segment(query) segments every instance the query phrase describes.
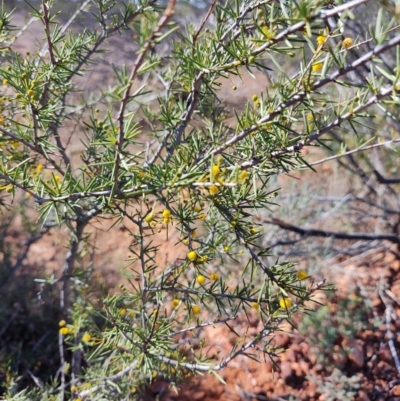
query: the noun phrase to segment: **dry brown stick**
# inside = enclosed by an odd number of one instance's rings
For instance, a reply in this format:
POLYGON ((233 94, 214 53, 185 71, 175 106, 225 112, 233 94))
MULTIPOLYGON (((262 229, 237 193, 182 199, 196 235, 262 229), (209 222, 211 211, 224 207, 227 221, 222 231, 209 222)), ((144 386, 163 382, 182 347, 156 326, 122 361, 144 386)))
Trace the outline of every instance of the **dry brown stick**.
POLYGON ((43 21, 45 25, 45 29, 47 44, 51 62, 53 66, 53 67, 57 65, 57 61, 55 58, 53 48, 53 44, 51 40, 50 24, 49 7, 48 2, 44 0, 42 1, 43 11, 43 21))
POLYGON ((279 219, 274 218, 270 219, 266 219, 262 220, 263 223, 270 224, 274 225, 286 230, 294 232, 302 236, 314 236, 327 238, 331 238, 353 240, 386 240, 396 244, 400 244, 400 237, 393 234, 379 234, 357 233, 352 233, 334 232, 322 230, 314 229, 308 229, 293 225, 285 222, 279 219))
POLYGON ((193 45, 194 45, 202 30, 203 29, 206 22, 210 16, 217 2, 217 0, 214 0, 214 1, 209 8, 208 12, 207 13, 201 22, 199 27, 193 38, 193 45))

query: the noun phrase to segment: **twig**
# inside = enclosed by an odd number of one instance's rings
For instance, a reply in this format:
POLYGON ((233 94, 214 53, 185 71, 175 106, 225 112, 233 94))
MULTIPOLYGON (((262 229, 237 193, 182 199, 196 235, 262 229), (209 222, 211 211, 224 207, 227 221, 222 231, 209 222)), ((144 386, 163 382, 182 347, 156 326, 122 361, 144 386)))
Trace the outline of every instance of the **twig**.
POLYGON ((264 223, 275 225, 286 230, 292 231, 303 236, 314 236, 328 238, 332 238, 352 240, 386 240, 396 244, 400 244, 400 237, 396 235, 392 234, 379 234, 357 233, 352 233, 334 232, 315 229, 307 229, 300 227, 292 225, 281 220, 276 218, 269 219, 271 220, 265 219, 261 221, 264 223))
POLYGON ((70 306, 71 299, 70 288, 70 274, 72 273, 77 255, 79 245, 82 238, 84 229, 87 223, 78 220, 76 224, 76 228, 71 235, 70 246, 68 250, 65 258, 65 262, 63 268, 62 278, 63 286, 60 296, 60 304, 61 308, 64 312, 64 315, 67 317, 70 306))
POLYGON ((16 141, 17 141, 30 149, 34 152, 39 154, 49 162, 54 168, 56 170, 62 175, 64 176, 65 174, 64 170, 51 158, 47 155, 51 152, 46 151, 45 153, 41 148, 40 145, 36 146, 20 137, 12 132, 0 127, 0 132, 16 141))
MULTIPOLYGON (((400 177, 398 178, 386 178, 381 175, 375 168, 374 171, 374 172, 377 179, 379 183, 384 184, 399 184, 400 182, 400 177)), ((400 139, 396 139, 398 140, 389 141, 392 142, 400 142, 400 139)))
MULTIPOLYGON (((400 143, 400 139, 396 139, 388 141, 382 142, 371 145, 365 146, 355 149, 336 155, 332 156, 319 160, 315 162, 312 162, 307 165, 303 165, 298 167, 300 169, 306 168, 309 166, 313 166, 318 165, 323 163, 341 158, 349 155, 384 146, 388 147, 393 144, 400 143)), ((394 179, 386 179, 379 174, 379 172, 375 171, 379 182, 384 183, 400 183, 400 178, 394 179), (382 181, 379 181, 381 177, 382 181)))
POLYGON ((55 58, 53 49, 53 45, 51 39, 50 23, 49 12, 49 6, 47 1, 46 0, 42 0, 43 14, 43 20, 45 27, 45 31, 46 35, 47 45, 50 57, 50 60, 54 68, 57 64, 57 60, 55 58))
POLYGON ((63 336, 60 332, 59 335, 59 345, 60 363, 61 387, 61 397, 62 401, 64 399, 65 385, 66 380, 65 379, 65 367, 66 369, 65 362, 64 347, 63 340, 63 336))
POLYGON ((36 385, 37 386, 41 389, 45 388, 44 387, 43 382, 37 377, 28 369, 27 371, 30 376, 36 385))
POLYGON ((172 337, 179 334, 185 333, 185 332, 197 330, 203 327, 207 327, 207 326, 228 322, 226 321, 236 320, 238 316, 237 315, 226 318, 216 320, 209 322, 203 323, 198 325, 183 329, 170 334, 171 338, 172 337))
MULTIPOLYGON (((37 17, 31 17, 25 25, 15 34, 11 43, 9 44, 11 45, 28 29, 31 24, 37 21, 39 21, 39 18, 37 17)), ((42 7, 39 11, 39 12, 43 12, 42 7)))
POLYGON ((99 379, 103 382, 102 383, 96 386, 90 388, 90 389, 79 392, 79 397, 83 398, 89 395, 98 390, 102 387, 105 386, 108 381, 112 382, 116 382, 126 374, 135 369, 138 364, 138 360, 137 360, 123 369, 119 372, 111 376, 99 379))
POLYGON ((3 179, 12 185, 24 191, 33 197, 39 202, 37 203, 41 203, 43 198, 36 194, 26 187, 16 181, 7 175, 0 173, 0 178, 3 179))
POLYGON ((216 293, 204 291, 204 292, 193 290, 189 288, 178 287, 174 286, 154 286, 150 287, 146 287, 146 291, 153 291, 157 292, 161 291, 172 292, 177 292, 187 294, 196 295, 201 298, 207 296, 215 298, 225 298, 239 300, 247 302, 259 302, 261 303, 265 301, 256 297, 247 297, 238 295, 223 293, 216 293))
POLYGON ((140 67, 144 61, 148 52, 154 45, 154 41, 158 34, 164 27, 172 16, 175 8, 176 0, 169 0, 167 7, 159 21, 157 26, 152 33, 150 37, 144 45, 132 68, 130 75, 128 79, 128 83, 121 101, 117 119, 119 124, 119 130, 116 147, 114 162, 115 162, 113 174, 113 189, 110 195, 111 199, 118 186, 118 181, 120 162, 123 146, 125 142, 125 130, 124 126, 125 116, 125 112, 129 99, 129 98, 134 81, 138 73, 140 67))
POLYGON ((52 226, 51 225, 47 225, 42 228, 39 232, 34 234, 22 243, 21 245, 25 245, 25 249, 22 254, 17 260, 10 270, 12 274, 14 272, 21 266, 22 263, 25 259, 29 251, 32 244, 33 244, 41 238, 45 234, 49 231, 52 226))
POLYGON ((11 316, 5 324, 4 322, 0 332, 0 339, 2 336, 8 328, 17 315, 21 308, 21 307, 22 306, 18 305, 14 308, 12 315, 11 316))
POLYGON ((396 368, 399 374, 400 374, 400 362, 396 349, 394 342, 394 336, 391 330, 390 331, 391 319, 392 321, 391 316, 393 312, 393 308, 392 308, 391 304, 389 304, 386 298, 383 294, 381 290, 380 289, 380 294, 381 298, 384 303, 386 308, 385 311, 385 316, 386 330, 388 341, 389 348, 391 352, 396 368))
POLYGON ((214 0, 209 9, 207 13, 202 20, 199 27, 197 31, 193 37, 193 45, 195 44, 205 24, 209 18, 218 0, 214 0))
MULTIPOLYGON (((71 17, 65 24, 60 31, 60 35, 64 34, 68 28, 73 22, 77 17, 86 7, 91 1, 92 0, 86 0, 75 12, 71 17)), ((39 54, 40 54, 41 57, 44 57, 49 49, 49 47, 48 43, 44 44, 39 54)))

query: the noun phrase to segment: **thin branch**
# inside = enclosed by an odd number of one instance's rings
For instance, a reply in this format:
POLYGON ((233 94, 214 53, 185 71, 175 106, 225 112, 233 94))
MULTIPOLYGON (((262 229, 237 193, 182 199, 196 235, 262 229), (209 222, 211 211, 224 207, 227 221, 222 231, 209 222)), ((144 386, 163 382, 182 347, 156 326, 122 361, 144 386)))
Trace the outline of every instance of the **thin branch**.
POLYGON ((3 322, 2 327, 0 331, 0 338, 1 338, 11 324, 12 322, 17 316, 21 309, 21 306, 19 305, 15 305, 17 306, 14 306, 13 312, 12 314, 7 321, 8 322, 3 322))
MULTIPOLYGON (((31 24, 37 21, 39 21, 39 18, 37 17, 31 17, 25 25, 15 34, 11 43, 10 42, 10 46, 28 29, 31 24)), ((43 12, 42 8, 40 8, 39 12, 41 13, 43 12)))
POLYGON ((193 37, 193 45, 195 44, 200 34, 211 14, 218 0, 214 0, 209 9, 207 13, 202 20, 199 27, 197 31, 193 37))
POLYGON ((44 152, 40 146, 41 145, 36 146, 20 137, 17 135, 1 127, 0 128, 0 132, 9 137, 22 144, 30 149, 34 152, 39 154, 51 164, 54 168, 56 170, 62 175, 64 176, 65 174, 64 170, 51 158, 48 156, 49 152, 44 152))
MULTIPOLYGON (((388 141, 382 142, 371 145, 365 146, 336 155, 332 156, 319 160, 315 162, 308 163, 308 165, 304 165, 297 167, 300 169, 308 168, 308 166, 313 166, 318 165, 323 163, 341 158, 349 155, 384 146, 388 147, 393 144, 400 143, 400 139, 395 139, 388 141)), ((379 182, 382 183, 400 183, 400 178, 392 179, 386 179, 379 174, 379 172, 375 171, 379 182), (381 177, 382 181, 379 180, 379 177, 381 177)))
POLYGON ((114 162, 115 162, 113 174, 113 191, 111 194, 111 198, 118 185, 118 180, 121 157, 123 146, 125 142, 125 130, 124 126, 125 118, 125 111, 128 104, 131 91, 134 81, 138 73, 139 69, 143 63, 148 52, 154 45, 154 41, 159 33, 165 26, 174 13, 174 9, 176 4, 176 0, 170 0, 164 12, 152 34, 143 47, 132 68, 128 81, 121 103, 117 119, 119 123, 119 132, 117 140, 114 162))
POLYGON ((53 44, 51 40, 50 20, 49 11, 49 6, 48 1, 44 0, 42 1, 43 13, 43 20, 45 27, 45 31, 46 35, 47 45, 50 57, 51 64, 52 64, 54 68, 57 64, 57 60, 56 60, 54 55, 53 44))
POLYGON ((235 320, 237 319, 238 315, 237 315, 226 318, 215 320, 214 321, 198 324, 198 325, 183 329, 170 334, 169 336, 173 337, 173 336, 191 331, 197 330, 204 327, 221 323, 224 323, 228 321, 235 320))
POLYGON ((60 383, 61 389, 60 387, 61 393, 61 397, 62 401, 64 399, 65 385, 66 382, 65 377, 65 369, 66 371, 65 361, 64 346, 63 341, 64 337, 60 332, 59 335, 59 344, 60 364, 61 384, 60 383))
POLYGON ((137 367, 139 360, 136 360, 136 361, 126 367, 119 372, 111 376, 100 379, 102 383, 96 386, 90 388, 90 389, 79 392, 79 397, 82 398, 87 396, 98 390, 104 386, 105 386, 107 382, 115 382, 137 367))
POLYGON ((252 348, 260 341, 267 336, 273 333, 277 328, 285 319, 281 318, 275 320, 272 327, 270 326, 272 319, 270 316, 265 323, 263 328, 260 333, 251 340, 236 351, 231 353, 227 358, 215 366, 195 363, 189 363, 173 360, 164 356, 159 356, 158 359, 170 365, 184 367, 191 370, 196 371, 218 371, 222 369, 226 366, 234 359, 240 355, 244 354, 248 349, 252 348))
MULTIPOLYGON (((86 0, 86 1, 81 4, 81 5, 62 28, 60 31, 60 35, 64 34, 68 28, 74 21, 83 10, 88 6, 91 1, 92 0, 86 0)), ((44 44, 39 54, 40 54, 41 57, 44 57, 49 50, 49 46, 48 42, 44 44)))
MULTIPOLYGON (((384 184, 399 184, 400 182, 400 177, 396 178, 386 178, 381 175, 378 171, 374 169, 374 172, 377 179, 379 183, 384 184)), ((390 142, 400 142, 400 139, 396 140, 390 142)))
POLYGON ((391 316, 393 312, 393 310, 392 306, 388 301, 381 291, 380 290, 380 294, 381 298, 385 305, 385 315, 386 331, 388 342, 389 348, 391 352, 396 368, 399 374, 400 374, 400 361, 399 359, 394 341, 394 336, 390 328, 392 319, 391 316))
POLYGON ((71 296, 71 287, 70 276, 73 270, 77 255, 80 242, 82 238, 84 229, 87 223, 79 220, 78 219, 75 230, 72 232, 71 237, 70 246, 65 258, 65 263, 64 263, 62 276, 63 288, 61 292, 60 301, 60 305, 62 310, 64 311, 64 315, 67 316, 70 308, 71 296))
POLYGON ((22 243, 21 246, 24 244, 25 248, 23 252, 18 258, 14 265, 11 267, 10 272, 12 273, 16 271, 22 264, 29 252, 31 245, 32 245, 40 239, 51 229, 52 225, 46 225, 38 232, 34 234, 29 238, 22 243))
POLYGON ((16 181, 7 175, 0 173, 0 178, 3 179, 12 185, 24 191, 31 196, 37 200, 39 204, 42 203, 43 198, 36 194, 26 187, 16 181))
MULTIPOLYGON (((140 241, 139 248, 140 246, 139 257, 141 269, 141 278, 142 290, 141 299, 142 303, 141 308, 142 328, 145 329, 147 320, 146 317, 146 312, 145 312, 147 300, 147 288, 146 267, 145 252, 144 241, 145 235, 143 227, 143 222, 142 220, 138 222, 140 241)), ((154 318, 154 323, 156 320, 154 318)))
POLYGON ((259 302, 261 303, 266 301, 257 297, 254 298, 250 297, 246 297, 234 294, 221 293, 205 292, 207 291, 202 292, 190 289, 191 288, 185 288, 173 286, 165 286, 167 287, 159 286, 154 287, 146 287, 146 291, 152 291, 157 292, 161 291, 172 292, 177 292, 185 294, 189 294, 198 296, 200 298, 208 296, 208 297, 219 298, 224 298, 238 300, 248 302, 259 302))
POLYGON ((379 234, 357 233, 353 233, 333 232, 315 229, 307 229, 290 224, 276 218, 266 219, 262 220, 263 223, 275 225, 283 229, 294 232, 303 236, 314 236, 327 238, 331 238, 351 240, 367 240, 371 241, 376 240, 386 240, 396 244, 400 244, 400 237, 396 235, 392 234, 379 234))

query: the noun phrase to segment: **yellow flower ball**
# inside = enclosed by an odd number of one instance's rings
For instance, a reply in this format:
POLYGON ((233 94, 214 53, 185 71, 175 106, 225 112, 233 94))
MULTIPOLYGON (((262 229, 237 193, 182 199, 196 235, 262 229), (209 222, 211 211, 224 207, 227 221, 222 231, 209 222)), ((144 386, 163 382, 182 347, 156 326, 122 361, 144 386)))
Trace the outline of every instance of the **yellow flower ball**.
POLYGON ((168 209, 164 209, 166 210, 163 210, 162 215, 164 219, 169 219, 171 217, 171 213, 168 209))
POLYGON ((41 173, 43 171, 44 167, 42 164, 38 164, 36 167, 36 171, 37 173, 41 173))
POLYGON ((194 315, 198 315, 201 311, 201 310, 200 306, 196 305, 195 304, 192 308, 192 312, 194 315))
POLYGON ((86 331, 82 338, 82 341, 87 343, 88 342, 91 340, 91 335, 88 333, 86 331))
POLYGON ((308 276, 308 275, 304 270, 300 270, 299 272, 298 270, 297 277, 300 280, 305 280, 308 276))
POLYGON ((217 165, 213 165, 212 170, 212 174, 214 177, 218 176, 218 175, 220 172, 220 167, 217 165))
POLYGON ((199 275, 196 280, 200 285, 204 284, 204 283, 206 279, 203 275, 199 275))
POLYGON ((125 308, 122 308, 121 310, 120 308, 119 315, 123 317, 124 316, 125 316, 127 312, 125 308))
POLYGON ((225 246, 224 249, 225 252, 229 252, 230 251, 230 247, 229 246, 225 246))
POLYGON ((76 392, 77 391, 77 387, 74 385, 72 385, 71 388, 71 392, 76 392))
POLYGON ((321 46, 326 42, 327 38, 327 37, 323 35, 319 35, 317 38, 317 42, 319 46, 321 46))
POLYGON ((259 101, 259 97, 257 95, 253 95, 252 98, 253 102, 255 102, 255 103, 259 101))
POLYGON ((69 334, 70 331, 69 328, 65 327, 62 327, 59 331, 63 336, 64 334, 64 336, 69 334))
POLYGON ((66 321, 64 320, 60 320, 59 322, 59 326, 62 327, 64 327, 66 325, 66 321))
POLYGON ((219 277, 217 273, 211 273, 210 277, 212 281, 213 280, 214 281, 218 280, 219 277))
POLYGON ((323 67, 323 63, 321 62, 317 63, 312 65, 312 71, 315 72, 319 72, 321 71, 323 67))
POLYGON ((239 174, 239 179, 240 181, 244 181, 249 177, 249 173, 245 170, 243 171, 239 174))
POLYGON ((153 219, 153 218, 152 214, 148 214, 144 219, 147 223, 151 223, 153 219))
POLYGON ((218 186, 214 185, 211 185, 209 188, 209 190, 210 194, 214 196, 215 195, 219 192, 219 190, 218 186))
POLYGON ((190 261, 195 261, 197 259, 197 255, 196 251, 192 251, 188 252, 187 256, 190 261))
POLYGON ((353 44, 353 39, 349 37, 348 37, 344 39, 342 43, 342 46, 346 49, 350 48, 353 44))
POLYGON ((173 299, 171 303, 172 303, 172 306, 174 309, 177 308, 180 302, 179 299, 173 299))
POLYGON ((260 306, 258 302, 253 302, 252 304, 252 308, 258 310, 260 306))
POLYGON ((200 213, 197 217, 198 219, 203 221, 205 220, 207 216, 206 213, 200 213))
POLYGON ((291 307, 292 303, 291 299, 286 297, 281 299, 280 298, 279 304, 282 309, 287 309, 291 307))

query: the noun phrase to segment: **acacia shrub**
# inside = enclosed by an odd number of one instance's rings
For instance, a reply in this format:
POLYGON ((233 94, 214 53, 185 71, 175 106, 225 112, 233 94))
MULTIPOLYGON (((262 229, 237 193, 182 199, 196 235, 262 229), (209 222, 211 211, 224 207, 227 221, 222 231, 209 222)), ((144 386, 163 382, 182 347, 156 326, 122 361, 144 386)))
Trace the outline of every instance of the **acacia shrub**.
POLYGON ((53 2, 43 1, 40 8, 32 7, 32 19, 42 21, 45 40, 41 50, 20 55, 13 47, 15 39, 11 13, 1 12, 2 63, 0 70, 2 85, 0 128, 2 145, 0 172, 3 208, 25 195, 39 213, 37 228, 59 226, 69 230, 69 246, 57 276, 39 279, 58 290, 63 317, 58 324, 60 368, 44 381, 30 373, 34 386, 19 386, 15 376, 28 373, 8 371, 4 396, 10 400, 139 398, 142 386, 161 375, 176 383, 194 373, 209 372, 215 375, 238 356, 275 358, 271 336, 298 311, 304 310, 314 291, 326 288, 285 260, 267 264, 268 246, 258 244, 264 228, 254 220, 258 213, 279 202, 278 189, 270 183, 271 177, 308 165, 301 149, 322 143, 324 134, 348 125, 356 136, 358 126, 374 106, 395 95, 399 71, 394 64, 390 73, 380 66, 380 57, 398 48, 400 36, 387 34, 397 21, 395 14, 387 25, 383 20, 391 11, 382 6, 369 38, 342 37, 341 24, 327 24, 336 17, 345 25, 368 0, 355 0, 332 8, 332 1, 289 1, 278 4, 267 1, 214 2, 198 24, 178 25, 172 16, 180 4, 173 0, 162 6, 154 0, 124 3, 113 0, 87 0, 78 5, 72 18, 62 27, 53 13, 53 2), (91 244, 88 234, 92 222, 128 227, 133 240, 125 255, 131 279, 118 293, 105 293, 100 306, 81 290, 92 281, 84 256, 91 244), (123 33, 137 46, 124 65, 113 65, 114 84, 94 93, 86 89, 84 77, 98 53, 107 59, 106 41, 123 33), (232 92, 244 73, 256 79, 266 73, 271 83, 261 88, 240 109, 234 110, 219 96, 223 83, 232 82, 232 92), (208 344, 201 340, 196 348, 190 344, 204 326, 227 325, 237 340, 227 355, 208 355, 208 344), (165 234, 165 241, 175 237, 178 253, 173 263, 159 264, 160 247, 153 241, 156 234, 165 234), (70 31, 71 23, 90 10, 98 25, 70 31), (348 75, 368 65, 370 71, 363 82, 347 79, 348 75), (362 47, 373 42, 373 49, 348 62, 353 49, 362 47), (258 316, 257 332, 249 334, 251 316, 258 316), (77 159, 74 142, 80 140, 83 145, 77 159), (147 101, 152 94, 157 100, 156 105, 147 101))

